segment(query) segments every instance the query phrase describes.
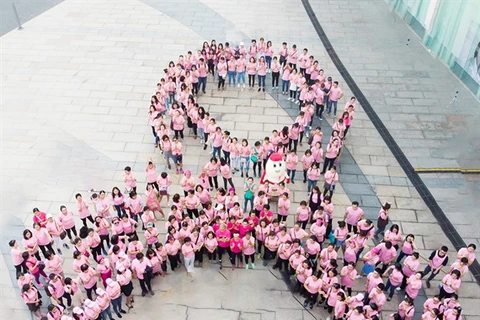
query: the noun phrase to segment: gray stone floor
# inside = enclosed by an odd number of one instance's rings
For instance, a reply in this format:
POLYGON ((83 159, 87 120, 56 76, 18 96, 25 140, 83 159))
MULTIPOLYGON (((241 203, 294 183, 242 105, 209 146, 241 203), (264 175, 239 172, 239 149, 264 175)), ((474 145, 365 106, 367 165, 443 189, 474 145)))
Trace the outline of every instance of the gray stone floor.
MULTIPOLYGON (((0 262, 1 297, 5 304, 0 307, 0 318, 14 315, 26 320, 28 315, 16 289, 6 241, 19 235, 31 222, 31 209, 36 206, 55 215, 61 203, 73 207, 74 193, 121 185, 123 166, 131 165, 139 180, 144 181, 143 169, 147 158, 153 156, 161 164, 160 154, 154 150, 146 118, 147 102, 166 62, 200 45, 204 39, 215 38, 219 41, 265 37, 276 43, 287 41, 309 49, 332 76, 342 82, 313 29, 300 3, 283 0, 275 4, 259 1, 250 7, 240 2, 211 0, 188 2, 202 18, 192 20, 192 11, 186 11, 185 2, 164 2, 127 0, 120 3, 107 0, 93 1, 66 0, 58 6, 31 20, 22 32, 14 31, 2 37, 2 102, 1 195, 2 211, 0 217, 2 258, 0 262)), ((143 318, 159 314, 176 319, 205 319, 213 317, 229 319, 323 319, 327 316, 316 307, 311 314, 304 310, 288 289, 280 275, 262 267, 255 271, 225 270, 220 274, 217 267, 206 265, 192 285, 180 272, 163 279, 155 280, 156 297, 137 300, 137 307, 128 318, 143 318)), ((431 250, 448 241, 433 217, 366 116, 358 111, 346 146, 351 156, 341 159, 340 185, 334 198, 336 218, 341 217, 346 206, 353 200, 360 200, 365 207, 375 208, 376 204, 387 200, 393 203, 392 218, 406 232, 416 234, 420 253, 426 257, 431 250)), ((284 97, 254 92, 239 92, 231 88, 224 92, 210 91, 199 102, 219 118, 222 127, 229 128, 232 134, 253 140, 262 138, 274 129, 291 122, 292 108, 284 97)), ((466 320, 478 318, 479 287, 468 274, 460 292, 466 320)), ((187 138, 185 165, 196 172, 209 158, 192 139, 187 138)), ((295 183, 293 200, 297 203, 306 198, 305 186, 295 183)), ((385 306, 385 315, 395 310, 401 297, 396 298, 385 306)), ((327 5, 333 9, 342 9, 350 3, 338 2, 327 5)), ((66 258, 65 269, 71 273, 71 258, 66 258)), ((434 285, 425 293, 431 295, 437 292, 434 285)), ((358 282, 354 291, 360 291, 363 283, 358 282)), ((330 122, 321 125, 327 133, 330 122)), ((176 176, 174 190, 180 190, 176 176)), ((331 40, 338 38, 332 30, 331 40)), ((235 185, 243 181, 235 177, 235 185)), ((328 25, 332 20, 321 18, 328 25)), ((344 88, 346 97, 351 94, 344 88)), ((448 81, 456 81, 451 75, 448 81)))

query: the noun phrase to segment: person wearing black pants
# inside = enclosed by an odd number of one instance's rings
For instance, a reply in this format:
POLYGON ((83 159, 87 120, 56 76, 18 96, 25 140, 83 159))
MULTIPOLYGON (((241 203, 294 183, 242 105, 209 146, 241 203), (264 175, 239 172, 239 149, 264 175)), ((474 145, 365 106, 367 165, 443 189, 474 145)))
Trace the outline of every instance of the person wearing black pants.
POLYGON ((208 179, 209 179, 210 186, 213 186, 211 187, 215 186, 215 189, 218 189, 218 180, 217 176, 210 177, 209 175, 208 179))
POLYGON ((323 119, 322 116, 324 110, 324 106, 325 105, 316 103, 316 113, 317 117, 321 120, 323 119))
POLYGON ((72 233, 75 237, 79 236, 77 235, 77 231, 74 225, 72 228, 66 229, 65 230, 69 239, 72 240, 72 233))
POLYGON ((308 289, 320 280, 321 273, 320 272, 316 274, 314 274, 305 281, 304 285, 306 296, 303 306, 307 308, 308 304, 311 310, 316 303, 319 295, 319 291, 318 290, 314 290, 308 289))
POLYGON ((88 227, 86 222, 87 220, 87 219, 93 224, 94 224, 94 220, 91 215, 85 218, 81 218, 81 220, 83 224, 83 226, 88 227))
POLYGON ((249 73, 248 77, 248 81, 250 89, 251 88, 253 88, 255 84, 255 74, 251 75, 249 73))
POLYGON ((97 283, 95 282, 92 287, 88 288, 85 286, 88 281, 91 277, 96 277, 98 276, 97 272, 88 265, 87 264, 83 264, 80 269, 81 271, 80 275, 80 279, 84 286, 88 299, 93 300, 92 292, 95 292, 97 288, 97 283))
POLYGON ((339 141, 338 139, 334 139, 332 142, 327 145, 327 149, 323 168, 321 174, 325 174, 326 171, 331 169, 335 163, 335 159, 337 158, 339 154, 340 148, 338 147, 339 141), (333 154, 336 156, 332 157, 328 157, 329 154, 333 154))
POLYGON ((56 303, 60 305, 64 308, 68 307, 70 308, 72 304, 72 300, 71 296, 68 292, 64 291, 63 295, 59 297, 60 296, 56 296, 55 289, 55 285, 59 282, 58 284, 62 283, 61 277, 60 279, 58 275, 51 273, 49 276, 49 282, 47 287, 46 290, 48 290, 51 296, 55 301, 56 303), (65 298, 67 302, 67 306, 63 303, 63 298, 65 298))
MULTIPOLYGON (((272 72, 272 88, 273 88, 277 89, 278 87, 279 80, 280 76, 280 72, 272 72)), ((275 56, 274 61, 276 58, 275 56)))
POLYGON ((292 244, 293 243, 289 240, 288 240, 284 243, 286 244, 281 244, 278 250, 278 254, 276 263, 273 267, 273 269, 277 269, 278 268, 280 272, 283 268, 286 271, 288 271, 289 263, 288 257, 284 254, 289 251, 292 244))

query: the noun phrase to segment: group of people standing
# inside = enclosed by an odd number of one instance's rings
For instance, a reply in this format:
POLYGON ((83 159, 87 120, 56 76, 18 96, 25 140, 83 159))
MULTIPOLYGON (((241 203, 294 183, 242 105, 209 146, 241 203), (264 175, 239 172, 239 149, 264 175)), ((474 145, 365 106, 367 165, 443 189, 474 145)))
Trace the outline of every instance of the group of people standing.
MULTIPOLYGON (((383 204, 376 224, 365 217, 357 201, 348 207, 342 220, 334 222, 332 197, 339 178, 335 165, 355 112, 355 97, 349 100, 342 115, 335 123, 325 151, 322 144, 323 134, 320 127, 312 128, 314 116, 321 118, 326 105, 328 113, 336 114, 338 100, 344 97, 336 82, 327 77, 306 48, 299 54, 295 45, 282 44, 277 55, 270 41, 265 42, 262 37, 258 44, 254 39, 248 49, 242 44, 234 49, 228 44, 205 43, 195 54, 189 52, 175 63, 170 62, 152 97, 148 116, 155 144, 162 153, 169 171, 174 164, 183 193, 172 193, 173 180, 168 170, 158 173, 155 161, 150 158, 146 165, 146 189, 137 193, 137 181, 131 167, 124 167, 124 192, 115 186, 109 194, 103 190, 92 194, 89 201, 76 194, 76 213, 62 205, 55 216, 34 208, 33 227, 24 231, 21 243, 13 240, 9 243, 23 300, 38 319, 61 320, 107 319, 122 318, 134 305, 133 291, 138 282, 142 296, 155 295, 152 280, 176 271, 183 265, 189 278, 194 281, 195 267, 203 267, 204 261, 224 267, 226 256, 232 268, 254 269, 260 258, 263 265, 289 273, 299 293, 305 297, 304 307, 322 306, 334 319, 379 319, 382 308, 398 289, 405 293, 405 299, 390 318, 396 320, 411 320, 414 313, 413 302, 422 286, 422 278, 428 274, 427 286, 448 265, 447 246, 433 252, 424 271, 419 271, 420 262, 413 234, 402 235, 398 226, 389 222, 390 203, 383 204), (258 75, 258 91, 265 91, 266 75, 271 73, 273 90, 277 89, 280 75, 282 79, 282 93, 289 94, 290 101, 299 105, 299 113, 293 124, 273 131, 271 135, 251 146, 246 138, 240 140, 218 125, 216 120, 195 100, 201 90, 205 94, 208 74, 218 78, 218 89, 224 89, 226 80, 241 89, 245 88, 245 72, 252 90, 258 75), (296 207, 292 207, 291 192, 285 183, 256 185, 254 177, 260 177, 271 153, 279 153, 285 161, 290 182, 295 183, 297 167, 301 168, 308 197, 296 207), (185 122, 204 149, 210 148, 213 157, 199 171, 197 176, 183 168, 183 147, 185 122), (64 275, 62 254, 72 249, 74 275, 64 275), (354 283, 363 277, 367 278, 364 290, 353 295, 354 283), (47 314, 41 313, 43 292, 52 299, 47 314), (233 175, 238 172, 244 179, 243 186, 234 186, 233 175), (296 148, 303 145, 303 138, 309 147, 299 159, 296 148), (160 215, 165 221, 165 239, 159 225, 160 215), (375 238, 379 243, 370 249, 366 243, 375 238), (294 225, 287 225, 287 216, 294 216, 294 225), (83 223, 77 231, 76 214, 83 223), (321 188, 317 184, 323 174, 324 182, 321 188), (218 174, 223 178, 223 187, 219 185, 218 174), (249 172, 253 163, 253 177, 249 172)), ((458 251, 455 261, 445 273, 439 293, 425 302, 423 320, 460 320, 462 310, 456 293, 469 266, 475 258, 475 244, 458 251)))

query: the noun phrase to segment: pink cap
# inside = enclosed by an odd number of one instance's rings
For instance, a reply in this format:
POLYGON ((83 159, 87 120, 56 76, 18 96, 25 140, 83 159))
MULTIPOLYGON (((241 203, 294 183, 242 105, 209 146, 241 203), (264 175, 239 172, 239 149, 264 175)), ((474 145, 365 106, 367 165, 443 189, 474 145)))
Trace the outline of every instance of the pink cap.
POLYGON ((191 174, 191 171, 190 170, 186 170, 185 173, 185 175, 187 175, 191 174))
POLYGON ((272 153, 269 158, 270 160, 275 161, 282 161, 283 159, 283 157, 278 153, 272 153))

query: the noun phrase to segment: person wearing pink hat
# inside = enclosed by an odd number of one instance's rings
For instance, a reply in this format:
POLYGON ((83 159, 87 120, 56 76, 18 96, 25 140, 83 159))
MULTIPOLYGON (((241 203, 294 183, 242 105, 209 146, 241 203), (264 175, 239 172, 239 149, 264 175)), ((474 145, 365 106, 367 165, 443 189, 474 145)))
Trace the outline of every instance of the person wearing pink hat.
POLYGON ((120 286, 121 290, 121 291, 126 297, 126 305, 129 309, 133 308, 133 304, 132 306, 133 300, 132 293, 134 288, 131 279, 132 281, 132 274, 131 270, 126 268, 122 265, 121 264, 117 270, 117 281, 120 286))
POLYGON ((72 311, 72 318, 75 320, 84 320, 86 319, 85 316, 83 309, 79 307, 74 307, 72 311))
POLYGON ((84 303, 84 309, 85 317, 88 319, 101 319, 101 314, 102 310, 99 305, 95 302, 89 299, 86 299, 84 303))
POLYGON ((115 281, 110 278, 106 280, 107 285, 105 289, 109 297, 110 297, 113 310, 116 314, 118 318, 122 318, 122 314, 126 314, 126 311, 122 309, 122 301, 121 288, 118 282, 115 281))
POLYGON ((105 289, 107 285, 106 282, 107 279, 111 278, 112 274, 111 264, 109 260, 109 259, 104 258, 102 255, 98 255, 100 256, 97 256, 97 261, 98 263, 96 269, 97 273, 99 273, 103 283, 105 289))
POLYGON ((98 288, 96 291, 97 296, 95 301, 98 305, 102 311, 101 312, 101 317, 103 320, 107 320, 108 319, 113 320, 110 305, 111 300, 108 294, 104 289, 98 288))

